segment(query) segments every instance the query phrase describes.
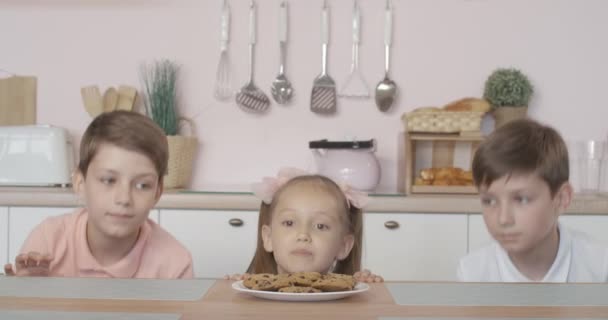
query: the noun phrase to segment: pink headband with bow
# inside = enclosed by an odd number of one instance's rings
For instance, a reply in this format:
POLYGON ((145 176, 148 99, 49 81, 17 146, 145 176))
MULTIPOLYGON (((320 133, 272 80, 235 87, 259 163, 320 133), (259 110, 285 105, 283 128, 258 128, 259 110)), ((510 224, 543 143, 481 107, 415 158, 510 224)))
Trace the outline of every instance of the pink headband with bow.
MULTIPOLYGON (((300 169, 287 167, 289 168, 282 168, 278 173, 277 177, 264 177, 261 182, 252 184, 253 193, 265 203, 269 204, 272 202, 274 195, 279 189, 281 187, 290 180, 299 176, 309 175, 312 174, 300 169)), ((348 201, 349 206, 353 206, 357 208, 361 209, 367 205, 369 201, 369 198, 367 194, 354 189, 345 184, 337 183, 348 201)))

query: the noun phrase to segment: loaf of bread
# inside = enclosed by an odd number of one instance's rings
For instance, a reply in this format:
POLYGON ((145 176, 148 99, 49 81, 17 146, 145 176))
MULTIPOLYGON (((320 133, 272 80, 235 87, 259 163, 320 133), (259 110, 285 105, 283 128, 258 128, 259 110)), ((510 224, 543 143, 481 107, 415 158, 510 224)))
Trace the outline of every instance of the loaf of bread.
POLYGON ((484 99, 474 98, 468 97, 470 98, 464 98, 450 103, 443 107, 443 110, 450 111, 467 111, 488 112, 491 107, 488 101, 484 99))

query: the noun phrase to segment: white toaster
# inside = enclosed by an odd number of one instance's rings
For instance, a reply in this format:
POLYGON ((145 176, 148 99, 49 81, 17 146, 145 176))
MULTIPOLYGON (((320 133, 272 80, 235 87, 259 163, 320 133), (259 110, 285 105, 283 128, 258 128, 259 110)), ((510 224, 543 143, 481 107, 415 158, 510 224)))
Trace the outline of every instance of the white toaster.
POLYGON ((71 173, 74 167, 74 153, 72 144, 67 131, 63 128, 46 125, 29 125, 27 126, 0 126, 0 186, 57 186, 66 187, 71 185, 71 173))

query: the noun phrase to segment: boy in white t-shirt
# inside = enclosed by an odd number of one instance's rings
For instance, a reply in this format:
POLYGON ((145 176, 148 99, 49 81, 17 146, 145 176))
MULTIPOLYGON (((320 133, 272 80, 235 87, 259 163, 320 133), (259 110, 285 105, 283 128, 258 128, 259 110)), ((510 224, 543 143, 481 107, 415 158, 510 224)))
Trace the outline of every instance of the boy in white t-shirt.
POLYGON ((480 193, 483 217, 488 230, 496 242, 473 252, 461 259, 458 269, 459 281, 476 282, 526 282, 530 281, 553 282, 608 282, 608 248, 598 244, 583 234, 568 229, 558 222, 558 217, 570 204, 573 192, 568 180, 569 175, 568 152, 565 144, 558 131, 528 119, 513 121, 497 129, 478 147, 473 160, 473 176, 480 193))

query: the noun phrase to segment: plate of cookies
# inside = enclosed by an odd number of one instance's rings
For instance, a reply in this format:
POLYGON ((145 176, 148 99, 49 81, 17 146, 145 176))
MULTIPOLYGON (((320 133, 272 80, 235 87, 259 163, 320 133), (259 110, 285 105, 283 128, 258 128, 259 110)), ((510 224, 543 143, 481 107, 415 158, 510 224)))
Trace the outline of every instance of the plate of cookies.
POLYGON ((233 289, 256 297, 273 300, 290 301, 323 301, 340 299, 367 291, 370 287, 365 283, 357 283, 353 276, 349 275, 330 273, 324 275, 316 272, 297 272, 299 273, 281 274, 278 275, 265 273, 251 275, 248 279, 239 281, 232 284, 233 289))

